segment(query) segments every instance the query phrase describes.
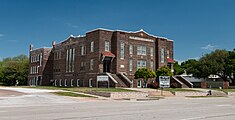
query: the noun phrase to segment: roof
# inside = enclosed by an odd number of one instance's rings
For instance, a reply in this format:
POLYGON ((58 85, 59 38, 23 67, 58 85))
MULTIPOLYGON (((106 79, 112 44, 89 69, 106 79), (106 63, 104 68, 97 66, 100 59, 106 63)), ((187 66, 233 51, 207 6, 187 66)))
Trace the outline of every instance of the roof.
POLYGON ((173 59, 169 58, 167 59, 168 63, 174 63, 175 61, 173 59))
POLYGON ((115 57, 115 55, 113 53, 106 51, 101 53, 103 54, 101 55, 111 57, 115 57))

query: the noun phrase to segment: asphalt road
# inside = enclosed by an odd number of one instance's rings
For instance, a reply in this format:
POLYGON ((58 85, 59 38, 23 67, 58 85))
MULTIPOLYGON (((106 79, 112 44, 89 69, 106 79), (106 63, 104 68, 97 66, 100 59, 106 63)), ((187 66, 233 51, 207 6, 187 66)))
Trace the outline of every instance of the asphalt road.
MULTIPOLYGON (((103 100, 88 100, 76 98, 64 97, 58 96, 48 93, 49 91, 41 91, 26 89, 28 90, 22 90, 13 89, 18 92, 22 92, 25 94, 14 96, 15 95, 0 97, 0 120, 235 120, 235 97, 231 97, 225 98, 226 97, 208 98, 180 98, 174 97, 153 101, 133 101, 135 100, 127 101, 103 100)), ((0 91, 4 88, 0 88, 0 91)))

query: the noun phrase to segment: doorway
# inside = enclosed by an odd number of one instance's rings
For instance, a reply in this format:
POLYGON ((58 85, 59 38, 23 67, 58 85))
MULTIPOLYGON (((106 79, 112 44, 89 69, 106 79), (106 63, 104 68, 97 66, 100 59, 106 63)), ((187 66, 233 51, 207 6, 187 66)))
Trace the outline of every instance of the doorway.
POLYGON ((111 63, 111 59, 113 58, 109 57, 105 57, 103 61, 103 72, 107 72, 110 73, 111 63))

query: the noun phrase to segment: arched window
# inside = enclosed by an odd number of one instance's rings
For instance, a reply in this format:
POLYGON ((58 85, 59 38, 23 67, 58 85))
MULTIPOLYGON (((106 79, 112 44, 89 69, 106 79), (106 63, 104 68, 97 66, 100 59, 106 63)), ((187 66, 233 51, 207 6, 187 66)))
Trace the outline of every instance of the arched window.
POLYGON ((64 86, 67 86, 67 79, 65 79, 64 86))
POLYGON ((60 79, 59 87, 60 86, 62 86, 62 80, 60 79))
POLYGON ((89 87, 92 87, 92 79, 90 77, 89 82, 89 87))
POLYGON ((70 84, 71 82, 71 86, 73 86, 73 82, 74 80, 72 78, 70 84))
POLYGON ((81 86, 80 85, 80 79, 77 79, 77 87, 81 86))
POLYGON ((55 80, 54 85, 57 86, 57 80, 55 80))

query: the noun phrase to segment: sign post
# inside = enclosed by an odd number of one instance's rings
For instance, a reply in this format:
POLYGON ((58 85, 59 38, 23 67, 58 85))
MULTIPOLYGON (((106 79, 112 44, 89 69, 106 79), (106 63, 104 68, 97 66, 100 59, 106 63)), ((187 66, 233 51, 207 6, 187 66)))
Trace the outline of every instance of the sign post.
POLYGON ((159 86, 161 89, 161 96, 163 96, 163 88, 169 88, 170 86, 170 76, 159 76, 159 86))

